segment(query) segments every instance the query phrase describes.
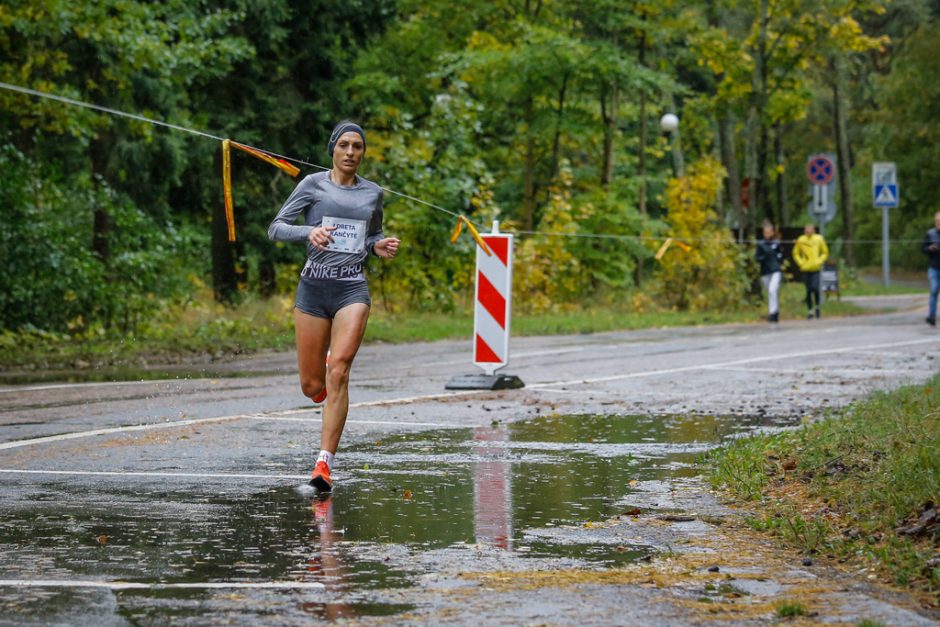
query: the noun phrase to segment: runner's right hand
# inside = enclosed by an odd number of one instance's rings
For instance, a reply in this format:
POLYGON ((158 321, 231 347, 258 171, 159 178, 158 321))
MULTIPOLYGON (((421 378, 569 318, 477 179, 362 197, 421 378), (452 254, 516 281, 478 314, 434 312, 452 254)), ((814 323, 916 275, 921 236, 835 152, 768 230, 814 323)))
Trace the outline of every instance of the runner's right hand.
POLYGON ((320 250, 332 243, 334 240, 330 233, 336 230, 337 226, 329 227, 320 226, 312 229, 308 237, 309 242, 315 247, 320 250))

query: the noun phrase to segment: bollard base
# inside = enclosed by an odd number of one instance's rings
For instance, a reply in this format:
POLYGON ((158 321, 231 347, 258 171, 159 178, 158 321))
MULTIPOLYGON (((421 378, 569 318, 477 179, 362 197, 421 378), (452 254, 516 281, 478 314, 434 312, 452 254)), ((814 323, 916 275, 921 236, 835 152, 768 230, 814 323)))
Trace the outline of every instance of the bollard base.
POLYGON ((494 375, 476 374, 468 374, 466 375, 455 375, 445 384, 445 389, 456 390, 473 390, 475 389, 488 390, 519 389, 525 387, 523 382, 517 375, 499 374, 494 375))

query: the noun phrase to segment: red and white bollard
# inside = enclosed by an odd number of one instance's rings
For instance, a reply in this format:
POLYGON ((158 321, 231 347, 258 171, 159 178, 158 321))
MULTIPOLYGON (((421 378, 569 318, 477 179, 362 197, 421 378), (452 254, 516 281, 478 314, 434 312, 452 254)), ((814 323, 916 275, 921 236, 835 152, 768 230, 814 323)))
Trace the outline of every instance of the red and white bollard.
POLYGON ((500 233, 498 221, 494 221, 491 233, 480 235, 493 254, 488 256, 481 247, 477 246, 474 315, 473 363, 484 371, 484 375, 457 375, 446 384, 445 389, 512 389, 524 387, 523 381, 513 375, 497 375, 496 371, 508 365, 512 294, 513 235, 500 233))

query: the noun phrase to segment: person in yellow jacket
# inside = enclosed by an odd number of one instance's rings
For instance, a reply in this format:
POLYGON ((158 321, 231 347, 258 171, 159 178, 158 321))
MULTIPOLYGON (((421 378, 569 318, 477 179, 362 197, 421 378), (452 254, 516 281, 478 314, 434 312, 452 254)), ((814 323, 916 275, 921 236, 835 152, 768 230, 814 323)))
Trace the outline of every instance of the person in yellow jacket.
POLYGON ((808 319, 820 318, 820 304, 819 300, 820 284, 820 272, 829 255, 829 249, 822 235, 815 233, 815 226, 811 222, 804 227, 804 233, 796 240, 793 251, 793 257, 802 273, 806 292, 806 303, 808 310, 808 319))

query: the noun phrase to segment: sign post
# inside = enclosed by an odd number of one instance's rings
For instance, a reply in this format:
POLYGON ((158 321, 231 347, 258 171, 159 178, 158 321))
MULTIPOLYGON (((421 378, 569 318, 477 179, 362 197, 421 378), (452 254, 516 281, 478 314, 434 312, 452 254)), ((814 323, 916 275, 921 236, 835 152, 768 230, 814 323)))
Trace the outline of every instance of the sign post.
MULTIPOLYGON (((836 214, 835 189, 836 160, 834 155, 826 153, 820 153, 809 156, 807 163, 807 175, 811 185, 812 199, 809 208, 810 219, 819 224, 818 231, 821 236, 825 225, 833 220, 836 214)), ((820 273, 818 301, 821 305, 823 294, 822 267, 820 273)))
POLYGON ((896 166, 895 162, 874 162, 872 166, 872 184, 873 204, 875 208, 882 208, 882 227, 883 285, 888 288, 890 280, 890 264, 889 209, 899 207, 899 190, 897 181, 896 166))

